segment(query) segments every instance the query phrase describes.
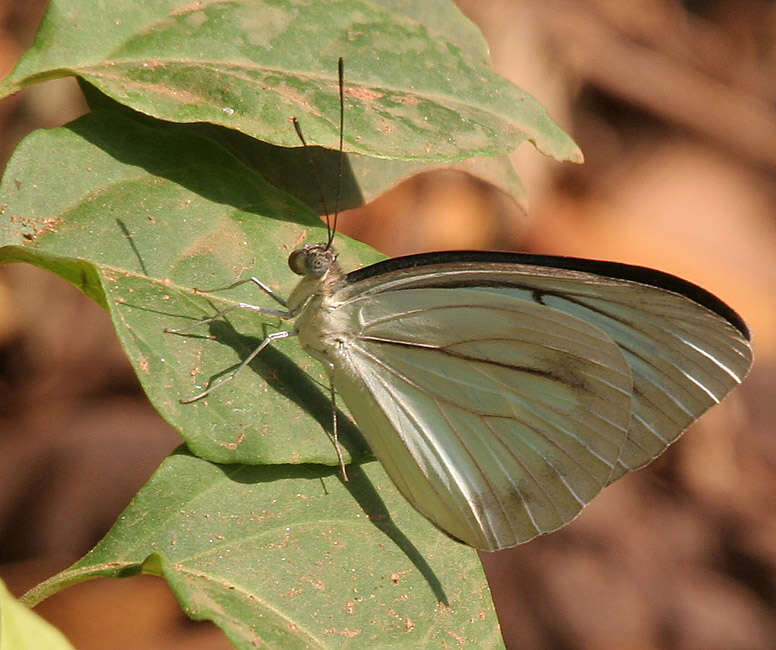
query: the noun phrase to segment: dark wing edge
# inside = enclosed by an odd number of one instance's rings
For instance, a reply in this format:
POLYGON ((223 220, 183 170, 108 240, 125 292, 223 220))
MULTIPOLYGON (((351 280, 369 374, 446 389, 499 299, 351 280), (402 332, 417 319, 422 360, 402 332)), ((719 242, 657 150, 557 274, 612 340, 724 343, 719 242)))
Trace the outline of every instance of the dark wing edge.
POLYGON ((352 271, 346 275, 346 281, 351 284, 393 272, 424 267, 454 264, 458 265, 465 264, 478 265, 489 264, 540 267, 593 274, 606 278, 624 280, 651 286, 680 294, 716 313, 727 321, 741 333, 746 340, 751 340, 749 329, 740 315, 722 300, 700 286, 669 273, 641 266, 609 261, 570 257, 496 251, 483 251, 462 250, 423 253, 392 258, 352 271))

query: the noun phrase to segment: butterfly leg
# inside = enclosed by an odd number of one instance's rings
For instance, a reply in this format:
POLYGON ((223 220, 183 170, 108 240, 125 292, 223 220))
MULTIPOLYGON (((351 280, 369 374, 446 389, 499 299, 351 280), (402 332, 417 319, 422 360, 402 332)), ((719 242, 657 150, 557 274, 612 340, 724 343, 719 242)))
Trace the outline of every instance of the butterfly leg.
MULTIPOLYGON (((192 327, 195 327, 213 322, 234 310, 239 309, 246 309, 266 315, 277 317, 283 319, 290 319, 296 314, 287 309, 282 310, 267 308, 241 302, 231 306, 211 316, 195 322, 192 327)), ((194 288, 195 293, 211 293, 233 289, 247 283, 252 283, 259 287, 262 291, 284 307, 288 307, 286 300, 274 292, 264 283, 254 276, 237 281, 227 286, 210 289, 206 289, 194 288)), ((189 334, 192 330, 186 330, 171 328, 165 328, 164 332, 178 334, 189 334)))
POLYGON ((274 341, 297 335, 294 331, 279 331, 268 334, 264 340, 241 362, 239 366, 229 374, 213 383, 203 391, 198 394, 186 399, 179 399, 180 403, 192 403, 204 397, 235 377, 238 372, 253 361, 260 352, 274 341))
POLYGON ((344 483, 349 481, 344 460, 338 438, 338 424, 336 400, 336 395, 333 384, 332 369, 329 364, 324 364, 328 373, 329 381, 330 395, 332 407, 332 434, 327 434, 334 447, 339 463, 344 483))
POLYGON ((247 283, 253 283, 266 294, 282 306, 287 307, 287 303, 285 299, 275 293, 263 282, 254 276, 252 276, 237 281, 227 286, 210 289, 203 289, 195 288, 196 293, 212 293, 222 291, 230 290, 247 283))
MULTIPOLYGON (((296 314, 294 310, 289 310, 286 302, 283 298, 276 294, 265 284, 256 277, 251 277, 239 280, 227 286, 207 290, 195 289, 196 293, 210 293, 232 289, 247 283, 253 283, 286 309, 282 310, 263 307, 241 302, 226 308, 210 316, 195 322, 192 327, 196 327, 216 321, 232 311, 239 309, 245 309, 265 315, 286 319, 293 318, 296 314)), ((200 393, 189 398, 178 400, 182 403, 189 403, 199 400, 213 391, 218 387, 231 380, 247 365, 268 345, 274 341, 296 335, 295 331, 280 331, 269 334, 234 371, 214 383, 200 393)), ((191 329, 186 330, 173 328, 164 328, 166 333, 185 335, 190 333, 191 329)))
POLYGON ((267 315, 285 319, 292 318, 295 314, 289 311, 266 308, 246 303, 237 303, 213 315, 194 322, 190 329, 165 328, 163 332, 182 335, 187 335, 192 333, 192 328, 207 324, 216 321, 232 311, 239 309, 245 309, 267 315))

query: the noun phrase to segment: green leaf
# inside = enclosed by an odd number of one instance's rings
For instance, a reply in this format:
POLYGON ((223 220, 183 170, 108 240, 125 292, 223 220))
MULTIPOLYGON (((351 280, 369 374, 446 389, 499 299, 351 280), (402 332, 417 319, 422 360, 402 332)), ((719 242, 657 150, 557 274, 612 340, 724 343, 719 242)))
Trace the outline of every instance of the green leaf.
MULTIPOLYGON (((178 131, 156 122, 144 123, 108 112, 88 115, 68 127, 34 133, 21 144, 9 165, 1 187, 0 262, 27 261, 58 273, 108 308, 121 342, 153 404, 180 433, 194 452, 216 462, 336 462, 334 451, 323 430, 332 426, 328 381, 319 365, 293 339, 267 350, 233 382, 196 404, 180 404, 178 400, 200 392, 202 385, 236 366, 278 322, 241 309, 208 327, 195 327, 196 321, 241 301, 279 307, 252 286, 209 296, 196 295, 193 288, 226 286, 250 272, 285 296, 298 279, 285 264, 289 252, 304 241, 326 239, 321 221, 306 207, 270 184, 210 140, 178 131), (192 336, 169 335, 164 328, 192 328, 192 336)), ((343 237, 337 241, 344 268, 353 268, 379 259, 377 252, 343 237)), ((343 417, 343 440, 355 456, 364 456, 368 447, 343 417)))
MULTIPOLYGON (((203 136, 215 141, 273 185, 294 196, 320 214, 331 214, 338 208, 342 210, 358 207, 380 195, 398 183, 418 173, 441 169, 455 169, 478 177, 490 183, 520 203, 525 198, 525 191, 507 156, 478 157, 453 163, 394 160, 354 154, 344 154, 344 176, 339 176, 339 151, 319 147, 280 147, 222 127, 203 123, 175 125, 176 132, 203 136), (316 170, 319 182, 309 176, 311 168, 316 170), (321 204, 321 186, 326 192, 325 203, 321 204), (335 206, 334 196, 339 190, 339 203, 335 206)), ((88 103, 94 112, 113 111, 133 120, 142 120, 142 116, 105 96, 89 84, 81 82, 88 103)), ((147 124, 159 128, 163 125, 156 120, 146 119, 147 124)))
POLYGON ((555 125, 535 99, 492 71, 481 35, 451 2, 434 1, 427 9, 412 8, 412 3, 359 0, 298 3, 287 0, 240 0, 212 3, 192 3, 187 0, 151 0, 140 3, 113 3, 109 11, 96 11, 92 0, 52 0, 34 44, 0 87, 0 97, 47 78, 77 75, 116 100, 149 115, 176 122, 212 122, 276 145, 295 146, 297 142, 288 117, 304 114, 307 140, 334 149, 339 136, 337 58, 344 57, 346 68, 346 117, 345 144, 348 151, 395 159, 449 161, 507 153, 527 139, 541 151, 562 160, 582 160, 575 143, 555 125))
POLYGON ((189 617, 212 620, 222 628, 237 648, 366 647, 502 647, 497 620, 476 552, 445 537, 407 504, 376 462, 351 467, 351 481, 343 484, 336 471, 306 466, 218 466, 179 451, 168 458, 121 516, 106 537, 81 561, 31 591, 24 599, 33 603, 65 586, 96 577, 123 577, 143 572, 164 576, 189 617))
POLYGON ((0 650, 39 650, 43 648, 47 650, 73 650, 73 646, 69 643, 62 633, 27 607, 15 599, 7 589, 4 583, 0 580, 0 650))

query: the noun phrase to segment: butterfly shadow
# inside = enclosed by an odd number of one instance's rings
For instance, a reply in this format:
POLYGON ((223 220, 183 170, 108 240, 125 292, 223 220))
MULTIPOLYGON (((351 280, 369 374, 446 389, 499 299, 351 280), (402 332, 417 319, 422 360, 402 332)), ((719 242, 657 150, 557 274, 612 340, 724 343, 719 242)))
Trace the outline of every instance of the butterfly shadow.
POLYGON ((338 478, 343 485, 357 502, 367 516, 370 523, 388 537, 409 559, 426 581, 438 602, 449 605, 448 599, 441 583, 432 569, 418 549, 391 517, 387 507, 373 484, 361 469, 361 463, 353 463, 348 468, 348 475, 349 481, 345 482, 339 473, 338 478))
MULTIPOLYGON (((288 464, 251 466, 243 465, 220 465, 231 481, 254 485, 258 483, 316 478, 321 479, 323 494, 328 494, 325 485, 325 479, 337 480, 346 489, 366 515, 366 519, 393 542, 405 555, 423 577, 437 601, 445 605, 450 605, 446 593, 440 581, 420 551, 393 520, 377 489, 362 468, 361 462, 348 465, 349 481, 344 481, 340 471, 332 467, 311 464, 295 465, 288 464)), ((191 453, 183 446, 175 453, 191 453)), ((293 498, 298 499, 296 491, 293 498)))
MULTIPOLYGON (((285 343, 281 341, 268 346, 240 372, 254 372, 264 380, 270 388, 298 406, 312 417, 331 438, 334 434, 332 402, 327 388, 316 381, 277 347, 285 343)), ((209 324, 209 337, 232 348, 241 359, 245 358, 258 347, 262 339, 238 332, 228 319, 224 318, 209 324)), ((338 407, 337 412, 337 430, 339 443, 353 459, 371 457, 371 449, 360 431, 338 407)), ((238 364, 220 371, 209 378, 208 385, 212 385, 234 371, 238 364)), ((264 333, 270 330, 264 323, 264 333)), ((292 341, 291 345, 299 345, 292 341)))
MULTIPOLYGON (((322 465, 277 465, 280 478, 292 478, 297 475, 308 476, 311 466, 322 479, 329 476, 336 477, 358 503, 370 522, 397 545, 423 576, 438 601, 447 605, 447 596, 438 578, 419 550, 395 523, 378 491, 365 473, 361 469, 362 461, 373 458, 368 444, 359 429, 338 408, 337 412, 338 440, 354 460, 347 467, 348 480, 345 480, 339 468, 322 465)), ((253 371, 263 378, 271 388, 296 404, 314 418, 329 435, 333 435, 332 405, 330 395, 323 388, 281 351, 269 345, 241 372, 253 371)), ((238 355, 244 358, 260 344, 260 339, 238 333, 227 319, 209 323, 210 334, 220 342, 232 347, 238 355)), ((229 368, 209 379, 214 381, 233 370, 229 368)))

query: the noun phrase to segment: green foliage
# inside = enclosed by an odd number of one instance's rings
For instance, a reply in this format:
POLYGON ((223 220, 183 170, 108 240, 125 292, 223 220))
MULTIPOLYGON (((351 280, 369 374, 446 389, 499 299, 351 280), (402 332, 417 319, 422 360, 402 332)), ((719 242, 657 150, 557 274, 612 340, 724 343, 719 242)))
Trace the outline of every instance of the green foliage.
POLYGON ((238 648, 271 647, 398 647, 456 644, 455 639, 466 639, 480 647, 499 647, 498 625, 476 555, 441 535, 406 503, 376 462, 350 467, 350 482, 343 483, 336 469, 323 470, 312 465, 280 466, 215 465, 181 451, 170 456, 127 508, 105 539, 78 563, 38 587, 29 597, 34 600, 63 586, 97 576, 120 577, 144 572, 164 576, 189 617, 216 621, 238 648))
MULTIPOLYGON (((47 78, 78 75, 93 112, 65 127, 31 134, 16 150, 0 186, 0 263, 27 261, 59 274, 104 306, 152 404, 181 434, 188 448, 167 458, 102 542, 80 562, 36 588, 28 597, 31 603, 69 584, 94 577, 152 573, 165 577, 190 617, 213 619, 241 649, 261 640, 271 647, 398 646, 468 642, 480 648, 499 645, 497 623, 476 554, 442 535, 399 498, 355 428, 342 417, 341 435, 354 465, 350 484, 340 482, 334 453, 324 431, 332 426, 328 389, 322 369, 291 339, 263 352, 237 379, 196 404, 178 402, 236 366, 278 322, 241 309, 186 336, 166 334, 164 328, 189 328, 198 320, 242 301, 275 307, 249 286, 203 297, 192 289, 224 286, 251 273, 285 296, 297 278, 286 267, 286 255, 300 243, 325 239, 317 188, 301 149, 288 118, 298 116, 309 143, 335 148, 338 137, 337 57, 345 58, 346 163, 341 205, 355 207, 415 172, 458 164, 519 198, 521 187, 505 155, 525 139, 559 160, 580 160, 579 150, 532 98, 492 72, 480 32, 447 0, 413 3, 387 0, 295 3, 281 0, 192 3, 176 0, 111 3, 110 11, 96 11, 88 0, 53 0, 34 45, 0 87, 0 97, 47 78)), ((341 237, 337 239, 345 270, 380 259, 375 250, 341 237)), ((336 153, 318 147, 311 149, 330 197, 338 182, 336 153)))
POLYGON ((549 118, 533 98, 493 72, 487 64, 487 49, 477 29, 450 3, 438 1, 420 9, 407 2, 350 0, 299 3, 286 0, 239 0, 221 3, 186 3, 179 0, 111 3, 110 11, 97 11, 90 0, 53 0, 35 43, 0 89, 1 96, 42 79, 75 74, 119 102, 148 115, 175 122, 211 122, 277 145, 298 145, 287 117, 304 113, 304 127, 310 141, 334 148, 338 137, 337 59, 342 55, 347 63, 349 128, 346 132, 347 150, 393 159, 448 161, 509 152, 524 139, 534 141, 542 152, 564 159, 579 159, 578 148, 549 118))

